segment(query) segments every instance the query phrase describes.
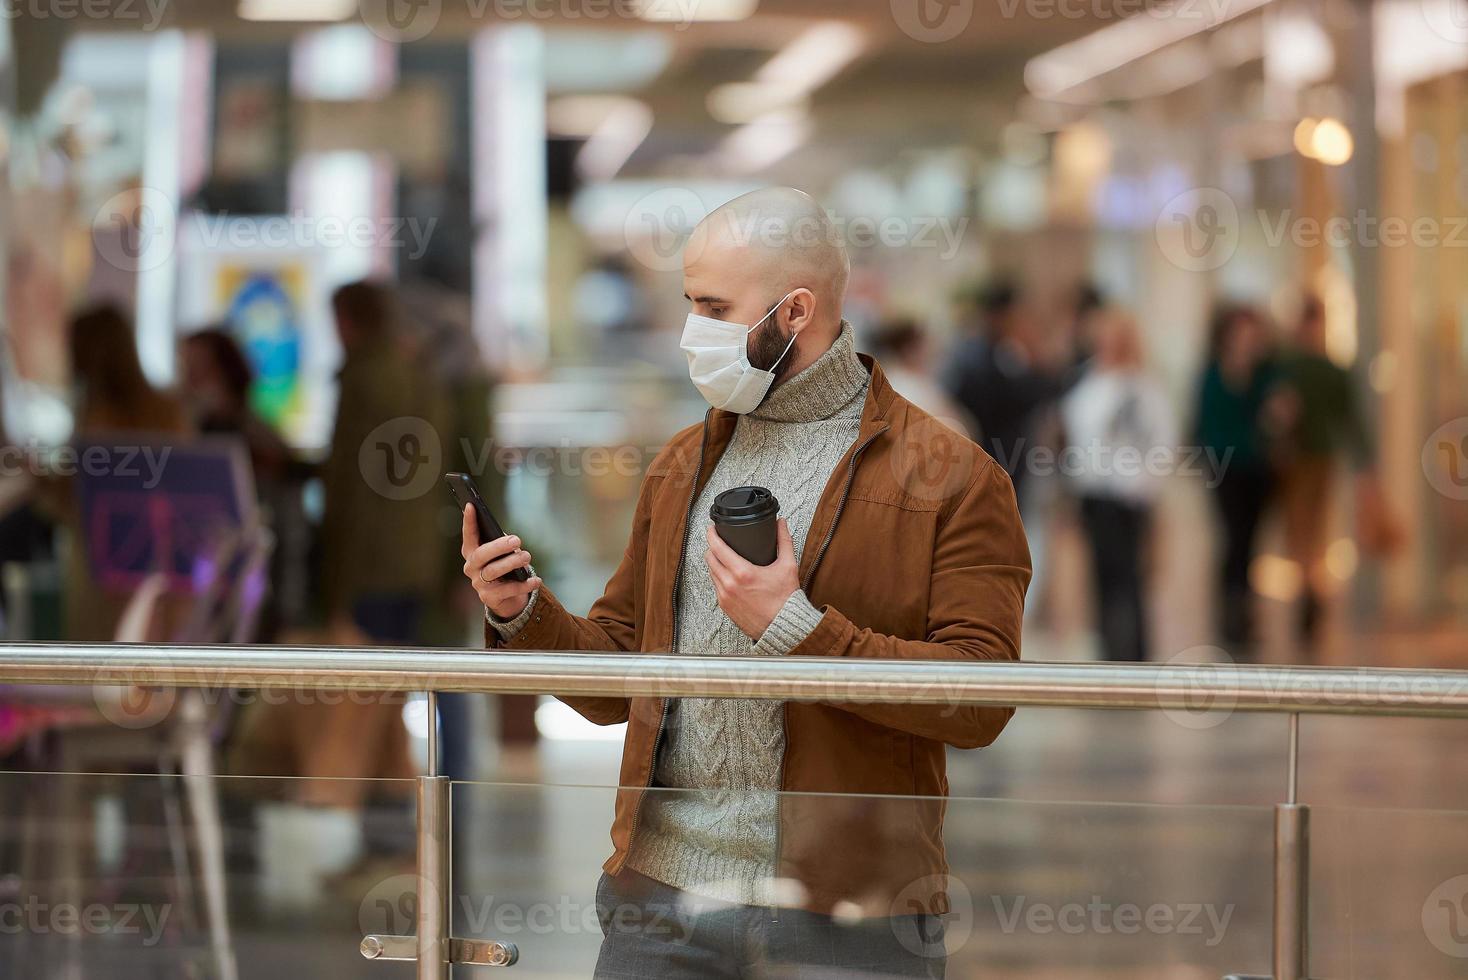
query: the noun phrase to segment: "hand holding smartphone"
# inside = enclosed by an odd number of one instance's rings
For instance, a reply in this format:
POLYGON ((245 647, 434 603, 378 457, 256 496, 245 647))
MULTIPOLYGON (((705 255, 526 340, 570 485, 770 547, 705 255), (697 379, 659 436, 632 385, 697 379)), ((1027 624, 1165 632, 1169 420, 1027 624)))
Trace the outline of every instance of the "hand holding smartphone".
POLYGON ((512 620, 524 610, 531 594, 543 583, 529 572, 530 554, 522 549, 518 537, 505 534, 468 475, 452 472, 444 477, 463 515, 461 556, 466 560, 463 570, 483 605, 499 620, 512 620))
MULTIPOLYGON (((479 539, 478 544, 482 545, 506 537, 506 533, 501 527, 485 502, 472 478, 466 473, 450 472, 445 475, 445 481, 461 512, 467 506, 472 506, 475 512, 479 539)), ((524 565, 513 569, 503 576, 517 582, 526 582, 531 577, 524 565)))

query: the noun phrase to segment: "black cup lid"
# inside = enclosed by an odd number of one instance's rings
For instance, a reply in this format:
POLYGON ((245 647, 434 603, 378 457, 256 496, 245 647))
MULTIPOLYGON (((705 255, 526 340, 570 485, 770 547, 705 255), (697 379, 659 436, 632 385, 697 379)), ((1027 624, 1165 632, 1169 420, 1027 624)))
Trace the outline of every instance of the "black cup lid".
POLYGON ((713 520, 724 523, 743 523, 761 520, 778 514, 779 502, 767 488, 756 486, 746 486, 726 490, 716 496, 710 509, 710 515, 713 520))

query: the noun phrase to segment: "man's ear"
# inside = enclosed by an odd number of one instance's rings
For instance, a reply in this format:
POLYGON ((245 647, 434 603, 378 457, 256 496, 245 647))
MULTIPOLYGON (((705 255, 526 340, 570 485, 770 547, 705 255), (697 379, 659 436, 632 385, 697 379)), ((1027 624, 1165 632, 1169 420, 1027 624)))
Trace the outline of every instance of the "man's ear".
POLYGON ((800 288, 793 291, 784 304, 789 312, 788 328, 793 333, 798 334, 814 322, 816 310, 816 301, 814 295, 809 289, 800 288))

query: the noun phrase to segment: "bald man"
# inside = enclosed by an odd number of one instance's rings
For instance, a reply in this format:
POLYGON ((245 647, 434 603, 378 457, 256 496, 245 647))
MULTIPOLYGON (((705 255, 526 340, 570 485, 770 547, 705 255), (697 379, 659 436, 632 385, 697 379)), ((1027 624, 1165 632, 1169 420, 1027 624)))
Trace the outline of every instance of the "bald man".
MULTIPOLYGON (((464 572, 487 609, 486 643, 492 647, 869 659, 1017 660, 1029 558, 1009 478, 982 450, 894 393, 876 363, 855 351, 852 328, 840 316, 849 269, 845 250, 826 212, 797 189, 774 188, 739 197, 706 217, 684 248, 684 293, 691 307, 681 340, 693 383, 711 405, 703 423, 680 432, 647 468, 624 558, 587 617, 572 615, 535 576, 521 584, 503 576, 531 562, 515 536, 481 545, 469 510, 463 523, 464 572), (751 485, 766 487, 780 503, 775 560, 754 565, 723 541, 712 527, 710 508, 720 491, 751 485)), ((995 707, 883 705, 842 702, 838 667, 827 698, 809 703, 727 699, 566 698, 596 724, 627 723, 610 856, 596 894, 604 937, 595 976, 620 978, 872 975, 939 978, 945 970, 942 915, 949 910, 942 830, 946 746, 981 747, 998 737, 1013 709, 995 707)))

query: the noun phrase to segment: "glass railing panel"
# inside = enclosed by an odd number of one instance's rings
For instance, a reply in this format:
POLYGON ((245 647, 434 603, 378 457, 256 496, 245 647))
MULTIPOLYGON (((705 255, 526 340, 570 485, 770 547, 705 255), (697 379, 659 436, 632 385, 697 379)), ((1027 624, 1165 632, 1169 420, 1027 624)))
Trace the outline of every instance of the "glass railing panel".
MULTIPOLYGON (((624 955, 673 949, 677 961, 715 964, 742 964, 776 977, 798 968, 828 971, 800 975, 851 975, 858 961, 869 977, 938 975, 930 969, 945 956, 947 977, 1197 977, 1269 972, 1272 814, 1269 808, 1031 802, 964 798, 947 800, 857 795, 725 793, 656 789, 643 794, 629 868, 612 881, 602 880, 602 864, 612 852, 609 830, 619 791, 606 787, 462 783, 452 787, 456 840, 473 848, 459 857, 453 891, 455 936, 516 943, 522 956, 515 970, 535 977, 591 976, 608 928, 637 938, 612 944, 624 955), (700 848, 699 836, 729 833, 743 840, 742 858, 700 848), (942 891, 949 897, 940 941, 931 920, 915 918, 942 891), (949 868, 939 865, 931 836, 944 810, 949 868), (683 894, 648 890, 647 871, 655 880, 678 879, 683 894), (777 848, 780 872, 772 877, 748 869, 773 866, 762 846, 777 848)), ((623 806, 636 807, 635 792, 626 791, 623 806)), ((656 965, 642 965, 641 975, 657 976, 656 965)))
MULTIPOLYGON (((362 934, 382 929, 397 908, 410 907, 398 886, 410 891, 415 859, 413 781, 397 779, 305 779, 11 772, 0 773, 0 976, 20 978, 107 978, 111 980, 155 980, 159 978, 408 978, 412 964, 366 962, 358 952, 362 934)), ((152 754, 114 755, 115 768, 157 765, 156 745, 152 754)), ((123 747, 114 732, 111 749, 123 747)))
MULTIPOLYGON (((1312 806, 1311 811, 1311 975, 1322 977, 1408 977, 1433 980, 1468 977, 1468 811, 1381 809, 1312 806)), ((1462 764, 1441 774, 1462 783, 1462 764)))

